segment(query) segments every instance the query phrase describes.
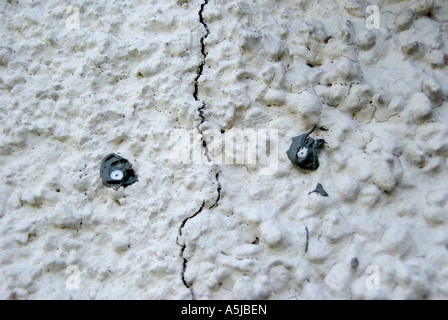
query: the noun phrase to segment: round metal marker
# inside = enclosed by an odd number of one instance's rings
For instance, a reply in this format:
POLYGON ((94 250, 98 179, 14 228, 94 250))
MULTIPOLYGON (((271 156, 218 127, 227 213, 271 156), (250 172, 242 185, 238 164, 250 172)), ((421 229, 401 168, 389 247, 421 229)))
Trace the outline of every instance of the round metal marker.
POLYGON ((137 176, 132 168, 132 164, 126 159, 120 156, 113 153, 110 153, 102 160, 100 168, 100 174, 102 181, 105 186, 110 187, 116 189, 116 190, 122 186, 124 188, 138 181, 138 177, 137 176))
POLYGON ((304 148, 302 148, 298 151, 296 155, 297 157, 297 158, 301 159, 305 159, 307 157, 308 153, 308 149, 303 147, 304 148))
POLYGON ((121 180, 123 177, 123 172, 120 170, 115 170, 111 172, 110 177, 114 180, 121 180))

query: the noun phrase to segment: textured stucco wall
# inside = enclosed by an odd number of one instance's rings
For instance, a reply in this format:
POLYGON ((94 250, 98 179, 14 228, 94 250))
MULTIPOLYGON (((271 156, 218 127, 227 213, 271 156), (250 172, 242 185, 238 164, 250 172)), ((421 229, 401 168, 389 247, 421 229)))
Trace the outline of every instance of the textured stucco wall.
POLYGON ((445 163, 448 155, 447 67, 448 3, 442 0, 410 1, 286 1, 261 0, 253 1, 136 1, 3 1, 0 5, 0 157, 2 165, 0 192, 0 299, 105 299, 118 298, 147 299, 448 299, 448 176, 445 163), (310 172, 293 166, 286 156, 292 138, 310 130, 315 124, 329 129, 312 132, 312 137, 326 139, 319 153, 320 168, 310 172), (131 161, 140 181, 117 191, 101 184, 98 168, 104 156, 113 151, 131 161), (330 196, 310 193, 320 182, 330 196), (235 132, 246 136, 244 142, 229 139, 235 132), (219 154, 220 143, 231 146, 219 154), (249 161, 254 151, 258 157, 249 161))

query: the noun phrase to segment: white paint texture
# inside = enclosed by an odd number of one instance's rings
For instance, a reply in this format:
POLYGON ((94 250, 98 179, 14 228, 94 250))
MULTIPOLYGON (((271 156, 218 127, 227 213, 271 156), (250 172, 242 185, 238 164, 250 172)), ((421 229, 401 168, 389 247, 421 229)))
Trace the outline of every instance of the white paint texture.
POLYGON ((0 157, 2 165, 0 192, 0 299, 107 299, 118 298, 149 299, 448 299, 448 177, 446 166, 448 151, 447 2, 442 0, 419 1, 356 1, 218 0, 120 1, 2 1, 0 13, 0 157), (259 164, 176 164, 169 159, 177 144, 169 138, 174 128, 195 131, 194 149, 203 145, 200 133, 212 128, 222 132, 231 129, 278 129, 278 168, 273 175, 261 176, 259 164), (292 165, 286 156, 292 138, 310 130, 314 124, 327 126, 328 131, 317 130, 311 135, 327 140, 319 152, 320 168, 306 172, 292 165), (116 191, 102 185, 99 173, 101 159, 112 151, 131 161, 140 181, 116 191), (380 29, 367 29, 367 5, 377 5, 380 10, 380 29), (379 289, 369 289, 366 267, 376 265, 380 273, 379 289), (79 28, 66 27, 68 5, 79 7, 79 28), (66 288, 69 265, 79 272, 79 288, 66 288), (330 197, 311 192, 320 181, 330 197))

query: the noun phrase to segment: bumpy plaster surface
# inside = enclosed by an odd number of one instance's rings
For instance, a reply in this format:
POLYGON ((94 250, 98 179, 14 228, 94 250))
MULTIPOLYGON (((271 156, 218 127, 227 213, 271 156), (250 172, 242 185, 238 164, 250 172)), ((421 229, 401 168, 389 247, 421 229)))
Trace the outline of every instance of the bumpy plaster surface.
MULTIPOLYGON (((442 0, 410 1, 243 1, 74 1, 70 11, 66 2, 56 0, 42 3, 12 1, 1 3, 0 48, 0 155, 2 162, 0 197, 0 299, 72 298, 79 299, 135 298, 140 299, 375 299, 446 299, 448 295, 448 193, 446 159, 448 155, 447 72, 447 4, 442 0), (207 133, 216 133, 223 139, 236 132, 269 132, 270 154, 278 150, 276 169, 265 176, 264 163, 235 161, 235 154, 225 154, 222 162, 216 160, 216 140, 207 133), (292 138, 310 130, 315 125, 327 127, 318 136, 327 142, 319 152, 319 169, 307 172, 290 164, 286 154, 292 138), (98 173, 101 160, 111 151, 131 161, 139 181, 117 191, 104 186, 98 173), (172 160, 183 147, 177 132, 188 132, 192 156, 186 163, 172 160), (379 7, 380 28, 367 28, 367 5, 379 7), (75 7, 79 10, 79 28, 72 28, 71 19, 75 7), (329 196, 313 191, 320 182, 329 196), (76 273, 79 284, 70 282, 76 273)), ((251 148, 236 144, 234 153, 251 148)))

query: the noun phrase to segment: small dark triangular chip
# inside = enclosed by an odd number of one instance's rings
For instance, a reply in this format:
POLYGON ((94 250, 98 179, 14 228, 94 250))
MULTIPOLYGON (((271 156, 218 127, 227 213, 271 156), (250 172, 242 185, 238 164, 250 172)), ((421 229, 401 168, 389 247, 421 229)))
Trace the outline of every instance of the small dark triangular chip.
POLYGON ((314 193, 314 192, 318 193, 322 196, 326 197, 330 196, 328 194, 323 188, 321 184, 322 183, 318 183, 315 189, 314 190, 309 192, 309 194, 314 193))

